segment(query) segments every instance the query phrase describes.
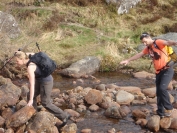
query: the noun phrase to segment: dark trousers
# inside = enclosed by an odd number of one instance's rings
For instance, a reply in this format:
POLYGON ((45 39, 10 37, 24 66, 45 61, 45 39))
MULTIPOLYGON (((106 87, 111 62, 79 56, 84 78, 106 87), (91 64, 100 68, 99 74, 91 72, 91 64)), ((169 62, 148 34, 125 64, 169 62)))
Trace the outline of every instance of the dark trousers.
POLYGON ((67 113, 62 110, 58 107, 53 104, 51 98, 51 93, 53 86, 53 81, 43 82, 37 82, 36 80, 35 85, 35 90, 33 102, 33 105, 36 109, 37 105, 37 101, 36 98, 40 93, 41 103, 43 106, 44 107, 51 113, 55 115, 55 116, 61 120, 63 120, 67 117, 67 113))
POLYGON ((170 101, 169 92, 168 94, 167 88, 169 84, 173 77, 174 71, 172 67, 169 68, 161 71, 159 72, 161 73, 156 74, 156 89, 157 101, 157 105, 158 109, 157 111, 159 115, 163 115, 164 113, 164 109, 169 110, 173 109, 173 107, 170 101))

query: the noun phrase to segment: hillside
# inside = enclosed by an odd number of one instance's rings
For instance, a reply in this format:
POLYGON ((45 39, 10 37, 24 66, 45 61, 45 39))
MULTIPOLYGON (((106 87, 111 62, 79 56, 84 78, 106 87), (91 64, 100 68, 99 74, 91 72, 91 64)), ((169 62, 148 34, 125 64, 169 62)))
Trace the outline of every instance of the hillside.
MULTIPOLYGON (((86 56, 91 55, 98 56, 102 61, 100 71, 114 71, 123 67, 118 65, 119 61, 137 52, 137 47, 140 43, 139 38, 140 34, 145 31, 149 32, 153 37, 164 33, 177 31, 177 1, 173 0, 165 1, 167 0, 143 0, 126 14, 118 15, 114 5, 108 5, 103 1, 99 0, 99 1, 94 0, 90 1, 71 1, 73 2, 58 0, 38 3, 28 4, 26 5, 19 2, 13 2, 9 4, 9 1, 3 1, 0 5, 0 10, 12 14, 17 21, 21 30, 21 35, 15 39, 3 39, 2 44, 6 43, 7 48, 5 50, 7 55, 1 56, 1 61, 6 56, 10 57, 15 50, 26 45, 24 51, 29 51, 38 52, 35 43, 38 42, 41 49, 46 52, 55 60, 60 68, 66 67, 77 60, 81 59, 86 56)), ((150 61, 141 59, 130 64, 128 68, 137 70, 148 69, 150 61)))

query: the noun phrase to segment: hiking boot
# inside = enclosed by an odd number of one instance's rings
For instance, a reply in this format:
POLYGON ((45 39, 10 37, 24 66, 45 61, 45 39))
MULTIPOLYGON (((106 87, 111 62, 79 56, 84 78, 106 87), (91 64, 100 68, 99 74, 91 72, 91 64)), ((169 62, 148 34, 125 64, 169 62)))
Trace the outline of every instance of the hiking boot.
POLYGON ((166 117, 170 117, 171 115, 172 114, 167 112, 165 113, 159 117, 163 118, 166 117))
POLYGON ((68 121, 71 117, 71 115, 69 113, 68 116, 64 119, 62 124, 58 126, 57 125, 58 130, 59 130, 66 125, 68 121))
POLYGON ((170 117, 171 115, 171 113, 167 112, 161 113, 157 111, 156 112, 155 114, 160 116, 162 118, 166 117, 170 117))

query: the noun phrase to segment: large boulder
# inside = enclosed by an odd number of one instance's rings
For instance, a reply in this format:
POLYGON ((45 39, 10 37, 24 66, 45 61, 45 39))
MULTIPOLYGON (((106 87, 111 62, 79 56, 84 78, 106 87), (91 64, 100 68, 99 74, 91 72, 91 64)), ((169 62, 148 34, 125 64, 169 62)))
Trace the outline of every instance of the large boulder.
POLYGON ((21 94, 21 89, 12 83, 10 79, 6 78, 3 78, 1 75, 0 78, 0 110, 3 107, 9 105, 7 106, 11 106, 15 105, 18 101, 21 94))
POLYGON ((117 9, 118 9, 117 12, 119 14, 121 14, 128 13, 128 12, 130 9, 131 8, 136 5, 138 4, 136 3, 138 3, 142 0, 106 0, 106 3, 116 5, 117 9))
POLYGON ((98 70, 100 66, 100 60, 96 57, 92 56, 89 56, 85 57, 85 58, 78 61, 72 64, 67 68, 60 71, 59 74, 63 75, 64 76, 78 78, 82 76, 83 76, 87 75, 92 74, 98 70))
POLYGON ((120 104, 121 105, 130 105, 130 104, 134 99, 134 95, 132 95, 132 94, 127 92, 123 90, 121 90, 117 92, 116 97, 116 102, 120 104))
POLYGON ((10 14, 0 11, 0 19, 1 33, 3 33, 7 35, 8 37, 13 39, 14 38, 18 37, 20 35, 20 31, 21 32, 17 22, 16 21, 14 17, 10 14))
POLYGON ((56 122, 57 118, 52 114, 48 112, 43 111, 39 111, 41 112, 36 113, 35 117, 28 123, 26 131, 27 129, 27 131, 32 130, 36 132, 36 133, 40 133, 44 132, 49 133, 54 133, 55 127, 54 129, 56 122))
POLYGON ((89 104, 94 104, 101 103, 103 98, 103 96, 101 92, 101 91, 93 89, 88 92, 88 93, 85 97, 85 101, 89 104))
POLYGON ((152 130, 151 131, 155 132, 159 131, 160 127, 160 117, 157 115, 152 116, 148 121, 147 124, 148 129, 152 130))
POLYGON ((24 107, 18 111, 16 112, 8 118, 6 122, 6 126, 9 128, 17 128, 22 125, 26 123, 33 115, 36 111, 32 106, 26 106, 24 107))

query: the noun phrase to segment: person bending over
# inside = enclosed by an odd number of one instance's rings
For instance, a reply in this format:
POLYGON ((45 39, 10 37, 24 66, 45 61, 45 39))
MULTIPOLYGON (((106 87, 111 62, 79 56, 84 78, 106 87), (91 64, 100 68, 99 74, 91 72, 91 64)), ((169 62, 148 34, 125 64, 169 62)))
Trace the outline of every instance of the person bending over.
MULTIPOLYGON (((54 105, 51 101, 51 93, 53 86, 53 79, 52 75, 50 75, 46 77, 41 77, 41 71, 39 67, 34 63, 33 62, 29 62, 29 53, 25 53, 21 51, 16 51, 14 55, 17 64, 22 66, 23 65, 28 67, 27 68, 27 70, 30 86, 30 92, 28 100, 27 106, 34 106, 35 109, 37 109, 37 103, 36 99, 39 94, 40 94, 41 99, 41 103, 49 112, 53 114, 58 118, 64 122, 59 126, 57 128, 59 129, 65 125, 70 117, 70 115, 65 112, 58 107, 54 105), (30 64, 27 66, 27 63, 30 64)), ((35 53, 30 53, 30 56, 34 54, 35 53)))
POLYGON ((152 59, 156 73, 156 87, 157 105, 157 109, 156 113, 161 117, 170 116, 173 109, 173 107, 170 101, 170 98, 167 89, 168 86, 173 77, 174 72, 173 67, 174 66, 167 64, 169 63, 168 54, 165 46, 177 45, 177 42, 171 41, 162 40, 162 39, 153 40, 150 35, 146 32, 144 32, 140 37, 140 39, 142 42, 146 47, 139 53, 133 56, 128 59, 121 61, 120 64, 122 64, 126 65, 131 61, 138 59, 144 55, 147 54, 149 54, 152 59), (154 40, 158 47, 158 48, 155 47, 154 42, 154 40))

